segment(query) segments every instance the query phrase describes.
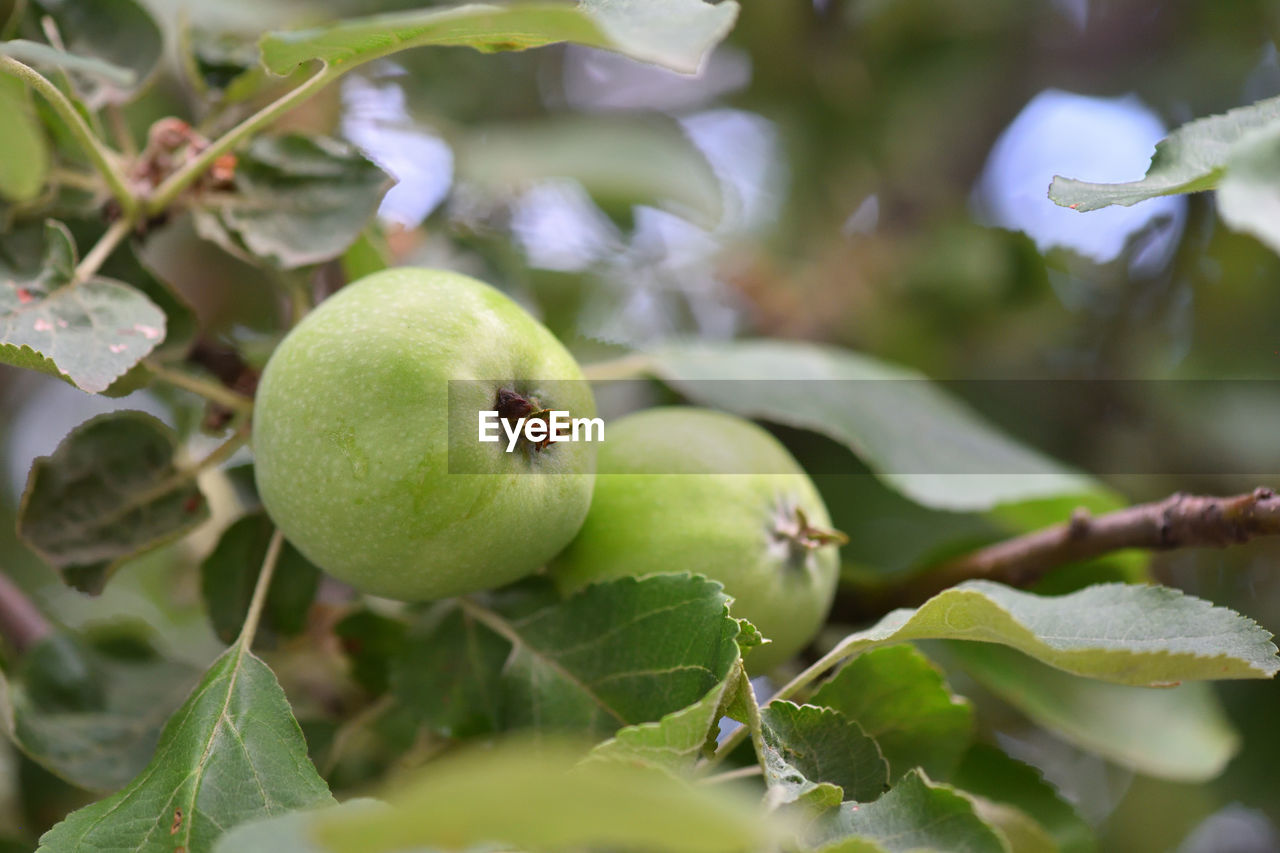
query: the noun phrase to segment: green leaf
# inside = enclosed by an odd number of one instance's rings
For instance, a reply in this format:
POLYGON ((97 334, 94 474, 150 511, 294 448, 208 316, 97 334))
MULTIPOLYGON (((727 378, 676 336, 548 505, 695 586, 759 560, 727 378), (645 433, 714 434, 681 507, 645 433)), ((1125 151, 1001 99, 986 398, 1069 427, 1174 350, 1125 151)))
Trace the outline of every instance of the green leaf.
POLYGON ((1070 742, 1144 774, 1181 781, 1203 781, 1217 776, 1239 749, 1239 737, 1222 710, 1208 685, 1194 684, 1156 689, 1102 683, 1048 668, 1016 652, 1004 648, 979 644, 955 644, 950 650, 977 681, 1027 715, 1033 721, 1070 742))
POLYGON ((145 84, 162 57, 164 48, 163 36, 158 24, 145 7, 135 0, 38 0, 37 7, 53 19, 64 45, 69 53, 97 59, 130 70, 133 79, 127 83, 97 75, 85 79, 93 84, 85 90, 86 101, 94 107, 131 100, 141 86, 145 84))
MULTIPOLYGON (((44 131, 33 109, 30 92, 18 78, 0 74, 0 115, 5 116, 6 126, 0 137, 0 197, 17 202, 29 201, 37 197, 43 188, 49 172, 50 159, 44 131)), ((6 46, 0 42, 0 52, 6 46)))
POLYGON ((896 609, 873 626, 845 637, 828 656, 834 658, 893 643, 922 639, 955 639, 1010 646, 1042 662, 1078 675, 1122 684, 1161 686, 1181 681, 1272 677, 1280 667, 1270 633, 1237 613, 1167 587, 1097 584, 1067 595, 1046 598, 988 581, 968 581, 938 594, 917 609, 896 609))
POLYGON ((215 93, 222 103, 239 103, 260 90, 267 77, 261 63, 257 44, 234 33, 213 32, 200 28, 188 28, 183 31, 180 46, 191 73, 191 79, 203 93, 215 93))
POLYGON ((530 729, 541 732, 568 731, 605 739, 622 727, 653 721, 697 703, 729 675, 738 658, 738 622, 730 617, 720 585, 700 576, 665 574, 638 579, 628 578, 593 585, 564 601, 546 604, 536 600, 523 610, 499 597, 488 606, 468 601, 459 614, 450 603, 429 612, 421 633, 414 633, 392 673, 393 692, 427 721, 454 734, 495 730, 530 729))
POLYGON ((196 853, 210 850, 219 835, 246 820, 332 802, 332 797, 308 759, 306 745, 286 699, 270 668, 240 644, 227 650, 213 664, 190 697, 166 725, 152 761, 134 781, 114 795, 73 812, 41 837, 40 852, 115 853, 122 851, 170 853, 181 848, 196 853))
MULTIPOLYGON (((200 566, 202 593, 216 633, 224 642, 231 643, 243 625, 258 577, 275 528, 265 512, 256 512, 240 518, 224 531, 216 546, 200 566)), ((286 541, 281 551, 270 585, 259 628, 259 634, 297 635, 306 628, 308 611, 318 590, 320 571, 286 541)))
POLYGON ((1218 210, 1223 220, 1232 228, 1254 235, 1276 252, 1280 252, 1280 115, 1275 123, 1264 130, 1249 135, 1232 149, 1226 172, 1218 189, 1218 210))
POLYGON ((366 228, 344 253, 340 259, 343 273, 347 281, 354 281, 385 269, 391 266, 391 252, 387 245, 385 236, 375 224, 366 228))
POLYGON ((720 220, 722 201, 719 180, 702 154, 673 120, 652 116, 635 118, 571 116, 513 125, 477 128, 456 146, 458 177, 474 186, 506 196, 543 178, 571 178, 580 182, 593 199, 607 209, 626 212, 635 204, 655 204, 710 228, 720 220))
POLYGON ((848 351, 803 343, 760 340, 663 348, 646 354, 646 364, 657 376, 690 400, 742 415, 817 432, 849 447, 888 485, 925 506, 960 511, 988 510, 998 505, 1055 496, 1106 494, 1106 489, 1097 482, 1015 442, 992 428, 967 408, 915 372, 848 351))
POLYGON ((99 593, 115 569, 130 558, 183 535, 208 518, 208 507, 191 471, 178 470, 173 459, 178 443, 175 433, 153 416, 137 411, 119 411, 93 418, 74 429, 51 455, 34 461, 18 514, 18 531, 23 540, 61 573, 66 583, 88 593, 99 593))
POLYGON ((390 686, 396 698, 420 720, 436 732, 447 737, 466 737, 500 730, 503 716, 500 674, 511 649, 511 643, 478 621, 455 601, 445 601, 432 606, 413 623, 407 636, 389 663, 390 686))
POLYGON ((50 45, 21 39, 8 40, 0 43, 0 55, 5 55, 34 67, 60 69, 80 76, 98 80, 116 87, 130 87, 137 80, 133 70, 98 59, 58 50, 50 45))
POLYGON ((138 774, 150 759, 166 719, 184 701, 200 674, 188 665, 151 656, 141 658, 114 656, 98 649, 87 648, 66 635, 54 635, 24 654, 22 672, 8 679, 0 678, 0 716, 11 739, 26 755, 56 775, 77 786, 103 792, 116 790, 138 774))
POLYGON ((769 788, 768 801, 772 804, 801 803, 821 810, 839 805, 842 800, 869 802, 879 797, 888 787, 889 767, 875 741, 853 720, 832 709, 775 700, 761 710, 762 735, 765 747, 763 756, 765 781, 769 788))
POLYGON ((869 849, 847 844, 852 840, 871 842, 888 853, 1009 853, 1001 837, 976 814, 973 803, 950 787, 932 783, 919 771, 912 771, 876 802, 868 804, 847 803, 817 825, 812 842, 823 851, 847 851, 869 849))
POLYGON ((388 690, 392 662, 400 655, 405 643, 407 625, 399 619, 386 616, 368 608, 360 608, 343 617, 334 627, 334 632, 341 642, 344 651, 351 663, 352 677, 372 695, 380 695, 388 690))
POLYGON ((1113 205, 1129 206, 1153 197, 1213 189, 1222 177, 1238 143, 1250 134, 1280 122, 1280 96, 1217 115, 1199 119, 1181 126, 1158 144, 1146 176, 1138 181, 1114 184, 1087 182, 1055 176, 1049 190, 1049 197, 1058 204, 1081 211, 1090 211, 1113 205))
POLYGON ((1053 839, 1039 823, 1022 811, 1008 804, 993 801, 965 792, 959 792, 973 804, 975 813, 1004 841, 1009 853, 1058 853, 1058 849, 1053 839))
POLYGON ((154 349, 165 338, 166 320, 164 313, 142 293, 126 284, 98 276, 77 284, 74 279, 76 256, 73 240, 63 224, 50 220, 45 226, 42 243, 30 229, 0 236, 0 362, 37 370, 66 379, 87 392, 101 392, 154 349))
POLYGON ((374 215, 392 179, 351 145, 333 138, 292 135, 256 138, 238 157, 232 194, 207 195, 193 213, 197 232, 237 255, 262 257, 284 270, 328 260, 341 254, 359 235, 374 215))
POLYGON ((879 744, 895 779, 915 767, 923 768, 931 777, 948 778, 970 744, 974 728, 973 708, 967 700, 951 693, 940 671, 910 644, 871 650, 858 656, 822 685, 808 700, 811 704, 834 708, 854 720, 879 744))
POLYGON ((1092 829, 1043 777, 1037 769, 1014 759, 994 747, 977 744, 964 756, 953 781, 958 788, 978 795, 990 801, 1008 804, 1030 816, 1047 831, 1061 853, 1095 853, 1097 846, 1092 829))
POLYGON ((318 837, 335 853, 379 853, 417 846, 455 850, 482 843, 500 843, 521 850, 597 848, 715 853, 768 848, 778 843, 787 826, 779 816, 766 814, 754 800, 724 786, 692 786, 667 774, 614 762, 576 763, 582 753, 551 741, 535 745, 517 741, 445 755, 413 778, 400 780, 384 796, 395 810, 390 816, 381 810, 318 816, 318 837))
POLYGON ((602 48, 689 74, 697 71, 706 53, 730 31, 738 12, 738 4, 729 0, 713 5, 697 0, 582 0, 576 5, 536 2, 507 5, 474 4, 349 20, 310 30, 267 34, 260 43, 264 65, 273 73, 286 74, 307 60, 318 59, 348 68, 410 48, 428 45, 467 46, 483 51, 521 50, 559 42, 571 42, 602 48))
POLYGON ((665 770, 677 775, 691 771, 698 757, 713 754, 719 720, 732 693, 739 689, 742 671, 735 669, 700 700, 685 708, 666 715, 658 721, 623 727, 610 739, 594 747, 589 759, 616 761, 665 770))

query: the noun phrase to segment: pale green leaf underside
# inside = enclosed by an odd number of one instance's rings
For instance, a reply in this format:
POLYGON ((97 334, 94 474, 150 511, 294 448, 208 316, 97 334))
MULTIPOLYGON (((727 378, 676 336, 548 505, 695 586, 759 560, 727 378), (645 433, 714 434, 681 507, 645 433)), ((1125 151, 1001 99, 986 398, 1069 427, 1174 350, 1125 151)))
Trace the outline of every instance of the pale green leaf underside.
POLYGON ((830 655, 847 654, 906 640, 947 639, 995 643, 1012 647, 1047 664, 1075 674, 1121 684, 1159 686, 1183 681, 1272 677, 1280 667, 1270 633, 1240 614, 1166 587, 1098 584, 1065 596, 1043 597, 986 581, 967 581, 934 597, 916 610, 900 609, 887 614, 873 627, 846 637, 830 655))
POLYGON ((984 644, 956 643, 950 646, 962 665, 975 679, 1028 716, 1031 720, 1080 747, 1145 775, 1187 782, 1200 782, 1216 777, 1239 749, 1239 738, 1207 684, 1193 683, 1162 690, 1111 684, 1083 678, 1049 668, 1007 648, 984 644))
POLYGON ((696 73, 705 54, 728 33, 736 18, 739 6, 730 0, 713 5, 697 0, 582 0, 574 7, 563 3, 469 4, 453 8, 389 14, 345 21, 315 29, 267 34, 260 43, 263 63, 273 73, 286 74, 307 60, 320 59, 338 67, 359 64, 410 48, 431 45, 471 47, 482 51, 521 50, 563 41, 606 49, 685 73, 696 73))
POLYGON ((43 129, 33 109, 30 92, 19 78, 0 75, 0 115, 5 117, 6 126, 0 137, 0 198, 21 202, 35 198, 43 188, 50 166, 50 158, 43 129))
POLYGON ((1062 495, 1104 495, 1108 491, 1100 484, 1001 434, 945 391, 915 372, 845 350, 802 343, 757 340, 732 343, 667 347, 646 354, 648 368, 691 400, 746 416, 818 432, 849 447, 888 485, 925 506, 958 511, 983 511, 999 505, 1062 495))
POLYGON ((98 58, 77 55, 58 50, 49 45, 21 39, 0 42, 0 53, 27 64, 42 68, 56 68, 96 78, 118 87, 128 87, 134 84, 136 77, 134 71, 98 58))
POLYGON ((1249 136, 1235 147, 1226 172, 1218 188, 1218 207, 1221 217, 1232 228, 1254 235, 1274 251, 1280 253, 1280 119, 1276 124, 1249 136))
POLYGON ((326 786, 308 759, 305 743, 282 690, 270 669, 253 654, 235 645, 216 660, 190 698, 167 723, 151 763, 128 786, 112 796, 73 812, 41 838, 40 853, 95 853, 209 851, 220 834, 246 820, 333 802, 326 786))
POLYGON ((1195 120, 1179 127, 1157 145, 1147 175, 1141 180, 1124 183, 1094 183, 1055 176, 1049 190, 1049 197, 1057 204, 1080 211, 1091 211, 1113 205, 1128 206, 1159 196, 1208 190, 1216 186, 1227 168, 1235 146, 1248 135, 1280 122, 1280 96, 1221 114, 1195 120))
POLYGON ((775 700, 760 711, 764 746, 763 766, 770 804, 800 802, 819 808, 831 807, 844 800, 867 802, 878 798, 888 787, 889 767, 876 743, 856 722, 834 709, 775 700))

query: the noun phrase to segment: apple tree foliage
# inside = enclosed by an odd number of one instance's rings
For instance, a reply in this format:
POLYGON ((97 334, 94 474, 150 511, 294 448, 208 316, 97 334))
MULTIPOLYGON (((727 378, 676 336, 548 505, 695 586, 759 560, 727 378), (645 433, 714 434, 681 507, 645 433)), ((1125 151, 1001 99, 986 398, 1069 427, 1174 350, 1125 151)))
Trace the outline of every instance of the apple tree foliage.
MULTIPOLYGON (((1205 681, 1271 678, 1280 667, 1269 633, 1240 614, 1162 586, 1104 583, 1052 597, 973 580, 824 642, 825 655, 767 694, 746 678, 741 660, 764 640, 715 584, 691 573, 612 581, 562 599, 539 577, 479 595, 402 608, 358 599, 326 600, 317 570, 274 534, 233 456, 244 445, 252 395, 187 371, 196 311, 136 250, 145 234, 185 210, 200 237, 273 276, 296 298, 319 264, 356 276, 386 263, 373 215, 393 179, 351 143, 305 131, 277 132, 268 126, 352 70, 403 51, 452 45, 494 54, 572 42, 689 74, 736 23, 734 0, 592 0, 444 6, 265 34, 255 43, 184 29, 177 47, 201 124, 159 120, 139 151, 109 137, 114 111, 148 87, 165 52, 164 32, 136 0, 31 0, 0 43, 0 215, 0 362, 51 374, 90 394, 118 395, 153 384, 207 396, 220 445, 193 463, 174 431, 148 414, 125 410, 83 422, 31 468, 18 518, 18 535, 81 595, 101 594, 142 555, 193 535, 212 514, 202 475, 221 470, 237 489, 220 539, 205 546, 197 594, 225 650, 203 669, 144 644, 108 641, 53 623, 10 661, 0 682, 0 719, 15 748, 50 773, 89 793, 38 840, 40 851, 384 851, 494 846, 520 850, 596 847, 687 851, 792 850, 1082 853, 1096 848, 1089 825, 1048 781, 985 737, 979 707, 951 688, 945 669, 1072 744, 1148 775, 1190 781, 1213 777, 1241 746, 1205 681), (272 671, 265 649, 301 649, 306 673, 272 671), (287 694, 281 683, 320 683, 336 713, 287 694), (257 583, 264 562, 276 566, 270 584, 257 583)), ((972 513, 1011 533, 1058 520, 1069 507, 1117 508, 1121 499, 1093 479, 1003 435, 939 387, 917 380, 892 412, 870 399, 817 398, 782 380, 745 399, 701 379, 844 380, 923 378, 862 353, 795 342, 758 341, 661 347, 632 357, 626 369, 696 403, 823 435, 854 454, 891 489, 924 508, 972 513), (1017 476, 912 475, 960 455, 1017 476)), ((501 127, 461 140, 458 169, 481 186, 571 170, 598 196, 669 203, 681 214, 714 221, 721 206, 712 168, 680 133, 650 122, 633 133, 586 118, 541 127, 543 160, 513 156, 529 138, 501 127), (555 157, 558 141, 578 137, 635 151, 638 163, 679 161, 681 168, 615 176, 609 161, 555 157)), ((1280 249, 1280 106, 1273 100, 1183 126, 1158 146, 1146 179, 1116 186, 1056 178, 1050 197, 1080 211, 1172 193, 1216 189, 1225 221, 1280 249)))

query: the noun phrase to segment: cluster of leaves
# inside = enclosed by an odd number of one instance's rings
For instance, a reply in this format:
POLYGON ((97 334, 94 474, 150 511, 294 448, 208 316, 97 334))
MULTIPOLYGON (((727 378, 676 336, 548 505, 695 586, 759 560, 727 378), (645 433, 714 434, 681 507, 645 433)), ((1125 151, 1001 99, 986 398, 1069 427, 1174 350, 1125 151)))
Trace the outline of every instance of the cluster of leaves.
MULTIPOLYGON (((1035 721, 1081 747, 1143 772, 1188 781, 1216 774, 1237 746, 1203 680, 1272 677, 1279 666, 1268 634, 1243 616, 1158 586, 1097 585, 1052 598, 973 581, 839 639, 828 654, 770 696, 758 698, 741 662, 764 637, 735 616, 720 587, 694 573, 612 581, 563 600, 537 578, 485 595, 402 609, 346 602, 329 625, 316 620, 319 572, 279 539, 250 495, 201 566, 201 591, 216 633, 231 645, 204 673, 137 644, 104 643, 57 628, 34 643, 0 681, 0 715, 15 745, 50 772, 105 797, 70 814, 40 839, 41 850, 393 850, 502 844, 524 849, 590 845, 699 851, 759 849, 1082 851, 1094 848, 1089 827, 1037 772, 984 741, 971 702, 953 693, 934 660, 953 665, 1035 721), (253 646, 254 640, 331 647, 359 699, 339 717, 301 713, 253 646), (335 804, 333 794, 395 776, 378 801, 335 804), (450 747, 513 738, 479 752, 450 747)), ((163 54, 160 29, 134 0, 46 0, 16 24, 22 37, 0 43, 0 96, 14 127, 0 142, 0 192, 9 224, 0 240, 0 361, 57 376, 88 392, 118 394, 156 381, 203 393, 232 414, 224 443, 195 465, 182 461, 179 437, 152 416, 124 411, 84 422, 32 468, 18 520, 20 536, 76 589, 96 594, 128 560, 188 534, 209 518, 209 501, 197 480, 241 448, 252 400, 182 370, 194 336, 193 310, 122 242, 180 208, 191 212, 198 234, 237 256, 282 273, 341 258, 349 271, 379 264, 367 229, 390 178, 358 149, 331 137, 258 135, 274 117, 353 68, 403 49, 438 44, 501 52, 571 41, 687 72, 727 33, 738 7, 687 0, 458 6, 266 35, 257 46, 191 31, 182 45, 189 78, 217 127, 258 100, 276 96, 214 140, 183 123, 157 123, 144 149, 128 158, 101 141, 101 115, 138 94, 163 54), (80 260, 76 239, 97 240, 80 260)), ((1007 439, 927 382, 901 383, 893 408, 865 399, 797 394, 798 382, 763 383, 747 398, 710 379, 846 380, 919 378, 859 354, 795 343, 755 342, 652 350, 627 362, 689 400, 825 435, 857 454, 886 485, 924 507, 982 514, 1018 529, 1057 519, 1065 506, 1115 507, 1118 498, 1094 481, 1007 439), (1005 475, 944 473, 957 458, 1005 475)), ((713 214, 706 183, 672 189, 683 209, 713 214)), ((1165 188, 1204 188, 1223 174, 1226 153, 1198 178, 1184 176, 1165 188)), ((513 158, 490 139, 486 175, 513 158)), ((1181 172, 1189 146, 1164 150, 1181 172)), ((640 144, 673 145, 661 131, 640 144)))

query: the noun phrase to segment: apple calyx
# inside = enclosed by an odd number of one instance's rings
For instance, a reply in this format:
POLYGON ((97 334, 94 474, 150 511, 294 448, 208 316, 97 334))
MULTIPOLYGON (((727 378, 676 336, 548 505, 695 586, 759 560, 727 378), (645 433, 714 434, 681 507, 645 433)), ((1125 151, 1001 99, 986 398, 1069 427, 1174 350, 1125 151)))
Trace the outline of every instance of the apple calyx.
POLYGON ((790 508, 783 508, 772 532, 775 540, 785 543, 794 561, 800 564, 808 553, 828 545, 840 546, 848 543, 848 536, 841 531, 818 527, 810 524, 807 515, 801 507, 795 506, 790 508))
MULTIPOLYGON (((548 420, 551 410, 542 407, 536 398, 526 397, 513 389, 501 388, 497 393, 494 405, 500 419, 515 424, 522 420, 537 419, 548 420)), ((539 452, 545 449, 551 442, 549 434, 547 438, 533 444, 534 449, 539 452)))

